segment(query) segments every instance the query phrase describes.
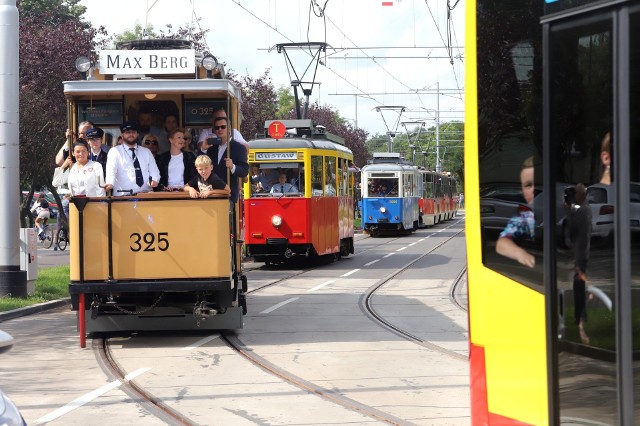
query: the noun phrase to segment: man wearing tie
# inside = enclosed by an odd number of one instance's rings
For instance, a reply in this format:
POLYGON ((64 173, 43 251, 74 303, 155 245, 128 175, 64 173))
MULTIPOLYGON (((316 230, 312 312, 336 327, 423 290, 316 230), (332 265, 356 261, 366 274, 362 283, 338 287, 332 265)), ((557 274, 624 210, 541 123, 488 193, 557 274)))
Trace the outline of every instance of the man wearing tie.
POLYGON ((141 192, 148 192, 158 185, 160 174, 153 155, 150 150, 137 144, 138 132, 134 122, 124 122, 120 127, 123 139, 123 143, 109 150, 106 166, 106 181, 105 190, 114 189, 114 195, 129 195, 141 192))
POLYGON ((213 125, 213 129, 220 142, 209 147, 206 154, 211 158, 214 165, 214 172, 225 182, 227 182, 227 170, 230 170, 230 180, 228 183, 231 190, 231 201, 236 202, 238 198, 239 190, 238 180, 247 176, 249 172, 249 166, 247 162, 247 151, 243 145, 228 137, 230 130, 227 117, 219 117, 214 119, 213 125), (227 158, 227 148, 229 149, 230 154, 227 158))
POLYGON ((280 173, 278 179, 278 183, 274 184, 271 189, 271 194, 279 194, 294 193, 299 191, 294 185, 287 183, 287 177, 285 173, 280 173))

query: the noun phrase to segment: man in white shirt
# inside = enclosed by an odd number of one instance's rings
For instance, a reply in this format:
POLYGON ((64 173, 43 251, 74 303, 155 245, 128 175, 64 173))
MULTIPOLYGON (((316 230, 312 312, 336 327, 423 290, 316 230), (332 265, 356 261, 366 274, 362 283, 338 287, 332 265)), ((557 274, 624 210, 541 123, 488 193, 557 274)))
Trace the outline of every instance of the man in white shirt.
POLYGON ((115 195, 131 195, 140 192, 148 192, 157 186, 160 179, 160 174, 154 157, 150 150, 137 144, 138 134, 136 124, 132 122, 125 122, 120 127, 123 138, 123 143, 111 149, 108 153, 106 167, 106 180, 105 190, 113 189, 115 195))
POLYGON ((271 189, 271 194, 281 194, 294 193, 298 192, 297 187, 287 182, 287 177, 285 173, 281 173, 278 178, 278 183, 274 184, 271 189))

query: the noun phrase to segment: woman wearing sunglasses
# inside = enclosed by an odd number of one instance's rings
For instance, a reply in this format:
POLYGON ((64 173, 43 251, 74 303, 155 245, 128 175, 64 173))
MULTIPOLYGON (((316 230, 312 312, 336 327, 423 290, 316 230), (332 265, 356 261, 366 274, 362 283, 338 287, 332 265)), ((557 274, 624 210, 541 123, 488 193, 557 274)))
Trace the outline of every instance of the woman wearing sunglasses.
POLYGON ((142 140, 142 141, 141 145, 147 148, 152 152, 153 156, 157 159, 158 155, 158 139, 156 135, 152 134, 146 134, 142 140))
POLYGON ((160 183, 157 190, 174 191, 182 190, 185 184, 197 175, 195 164, 195 157, 192 153, 183 151, 183 147, 186 145, 184 129, 177 128, 168 133, 170 147, 169 151, 161 154, 156 157, 156 161, 160 172, 160 183))

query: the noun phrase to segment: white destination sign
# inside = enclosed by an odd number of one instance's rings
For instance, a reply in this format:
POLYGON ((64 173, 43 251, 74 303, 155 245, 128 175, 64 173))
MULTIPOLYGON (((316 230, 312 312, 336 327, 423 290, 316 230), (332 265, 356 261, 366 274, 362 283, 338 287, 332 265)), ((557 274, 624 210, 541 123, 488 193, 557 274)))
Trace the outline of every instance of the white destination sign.
POLYGON ((256 160, 296 160, 297 156, 296 152, 257 152, 256 155, 256 160))
POLYGON ((195 73, 195 50, 184 49, 186 50, 103 50, 99 52, 99 69, 101 74, 170 74, 195 73))

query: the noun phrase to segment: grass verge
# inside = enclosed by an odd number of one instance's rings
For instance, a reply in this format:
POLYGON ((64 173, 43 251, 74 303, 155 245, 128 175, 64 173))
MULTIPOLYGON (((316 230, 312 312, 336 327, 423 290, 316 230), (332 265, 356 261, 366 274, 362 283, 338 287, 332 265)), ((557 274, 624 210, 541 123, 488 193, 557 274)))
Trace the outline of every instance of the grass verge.
POLYGON ((70 270, 69 266, 59 266, 57 267, 48 268, 38 271, 38 277, 35 283, 35 293, 27 298, 11 297, 0 297, 0 312, 3 312, 44 302, 63 298, 69 296, 69 282, 70 270))

